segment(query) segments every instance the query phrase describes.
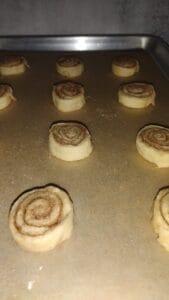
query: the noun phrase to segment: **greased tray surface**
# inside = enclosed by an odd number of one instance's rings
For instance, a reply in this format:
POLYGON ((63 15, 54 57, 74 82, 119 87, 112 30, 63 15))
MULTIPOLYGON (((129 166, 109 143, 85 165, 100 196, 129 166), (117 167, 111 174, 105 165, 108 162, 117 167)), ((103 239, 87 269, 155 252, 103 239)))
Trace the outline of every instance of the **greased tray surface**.
POLYGON ((1 140, 0 155, 1 159, 0 178, 0 226, 1 230, 0 241, 0 299, 32 300, 79 299, 100 300, 117 299, 168 299, 169 288, 168 284, 169 276, 169 255, 157 242, 150 223, 151 211, 153 199, 159 188, 169 184, 169 170, 157 168, 140 157, 136 150, 135 139, 137 131, 146 124, 153 123, 168 125, 169 91, 168 79, 163 76, 160 69, 146 50, 120 51, 83 52, 75 53, 85 62, 85 72, 77 81, 81 82, 85 87, 87 97, 85 106, 80 111, 72 113, 61 113, 56 110, 51 99, 52 84, 62 80, 60 76, 56 74, 55 65, 56 59, 64 52, 21 52, 29 62, 30 68, 24 75, 1 78, 1 82, 9 83, 13 86, 15 94, 18 100, 15 104, 0 113, 0 128, 1 140), (8 214, 11 203, 22 192, 33 187, 54 183, 66 189, 74 202, 75 218, 74 231, 71 239, 57 247, 53 251, 42 254, 36 254, 25 252, 16 245, 11 236, 8 226, 8 214), (69 163, 53 158, 50 154, 48 148, 48 130, 51 123, 58 120, 77 120, 86 124, 92 135, 94 147, 93 153, 86 159, 82 161, 69 163), (157 93, 156 106, 138 111, 122 107, 117 101, 117 93, 119 84, 130 81, 140 80, 153 83, 157 93), (114 77, 111 71, 112 58, 119 53, 130 53, 139 59, 141 67, 140 72, 130 79, 121 79, 114 77))

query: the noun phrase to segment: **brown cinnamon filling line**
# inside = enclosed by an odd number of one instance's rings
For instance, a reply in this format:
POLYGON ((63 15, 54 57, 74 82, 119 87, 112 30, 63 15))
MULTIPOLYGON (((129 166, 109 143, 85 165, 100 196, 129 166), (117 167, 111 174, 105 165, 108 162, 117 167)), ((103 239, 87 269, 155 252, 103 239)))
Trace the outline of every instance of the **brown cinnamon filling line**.
POLYGON ((67 145, 78 146, 85 138, 87 134, 87 129, 83 126, 80 124, 58 124, 52 128, 52 133, 56 142, 57 142, 62 145, 67 145))
POLYGON ((71 56, 66 56, 59 58, 57 62, 60 66, 67 67, 71 67, 76 66, 80 64, 81 64, 81 60, 77 57, 71 56))
POLYGON ((118 56, 120 57, 116 57, 113 61, 113 64, 118 66, 121 67, 128 68, 132 68, 138 65, 138 64, 137 60, 131 57, 127 56, 118 56))
POLYGON ((0 97, 4 96, 5 93, 10 91, 11 88, 9 86, 5 85, 0 85, 0 97))
POLYGON ((127 84, 123 86, 121 87, 123 88, 121 88, 123 92, 127 95, 134 96, 134 97, 143 98, 151 96, 153 94, 154 90, 152 86, 153 85, 141 83, 133 83, 131 84, 127 84))
POLYGON ((17 66, 23 63, 24 62, 24 58, 19 56, 8 56, 10 57, 6 56, 8 57, 4 57, 4 59, 0 61, 0 66, 5 67, 10 67, 17 66))
POLYGON ((169 151, 169 129, 167 128, 156 128, 152 127, 154 128, 148 128, 144 130, 140 133, 141 140, 145 143, 154 148, 158 150, 169 151))
MULTIPOLYGON (((169 226, 169 223, 163 213, 163 204, 165 200, 166 202, 165 198, 169 193, 169 191, 167 191, 160 199, 159 204, 159 208, 161 216, 166 224, 169 226)), ((169 209, 168 210, 168 220, 169 218, 169 209)), ((167 206, 169 207, 169 205, 167 206)))
POLYGON ((62 83, 54 86, 54 90, 56 94, 57 94, 59 98, 66 99, 71 99, 71 98, 80 94, 82 90, 82 86, 79 84, 71 82, 65 82, 67 83, 62 83))
POLYGON ((16 221, 16 218, 20 211, 23 210, 23 225, 24 225, 37 228, 45 227, 46 228, 45 232, 46 232, 54 227, 60 223, 62 219, 63 209, 63 203, 61 199, 56 193, 50 194, 47 192, 44 193, 40 192, 35 192, 33 195, 28 196, 30 199, 29 201, 27 197, 23 199, 22 203, 19 204, 16 210, 14 217, 14 224, 18 231, 19 232, 23 235, 28 236, 41 236, 45 233, 40 234, 34 233, 25 233, 22 228, 22 226, 19 226, 16 221), (46 219, 50 218, 52 211, 52 210, 56 204, 56 200, 58 203, 59 211, 56 216, 55 219, 50 222, 50 224, 43 224, 45 223, 45 219, 46 219), (27 222, 25 218, 27 211, 28 210, 30 205, 35 203, 35 207, 31 210, 31 222, 27 222), (45 206, 46 210, 45 212, 42 204, 41 206, 37 205, 36 207, 36 202, 37 200, 41 200, 45 201, 45 206), (42 224, 40 225, 34 224, 33 220, 42 220, 42 224), (20 207, 23 205, 24 201, 28 201, 26 207, 20 207), (36 193, 38 195, 34 195, 36 193), (43 222, 44 219, 44 223, 43 222))

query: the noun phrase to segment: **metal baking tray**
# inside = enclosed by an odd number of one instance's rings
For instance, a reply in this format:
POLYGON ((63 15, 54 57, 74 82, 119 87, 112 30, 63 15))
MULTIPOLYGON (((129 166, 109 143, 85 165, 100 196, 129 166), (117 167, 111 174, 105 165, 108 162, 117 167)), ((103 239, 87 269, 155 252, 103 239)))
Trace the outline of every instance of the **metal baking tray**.
POLYGON ((158 169, 140 157, 136 150, 135 139, 137 131, 147 123, 169 124, 169 49, 167 44, 159 38, 148 36, 70 36, 66 37, 0 37, 0 57, 7 53, 24 55, 31 67, 21 76, 1 77, 0 82, 12 84, 17 101, 9 108, 0 112, 0 155, 1 159, 0 176, 0 226, 1 230, 0 241, 0 299, 4 300, 51 299, 68 300, 86 299, 90 300, 129 299, 168 300, 169 288, 169 254, 156 242, 150 221, 153 199, 159 188, 169 184, 169 169, 158 169), (42 254, 29 253, 20 249, 12 239, 8 226, 8 213, 11 204, 16 197, 27 189, 48 184, 49 183, 59 185, 68 191, 74 203, 75 217, 74 231, 71 239, 49 252, 42 254), (61 113, 56 110, 51 99, 52 84, 62 80, 56 73, 55 67, 56 59, 66 53, 75 53, 85 61, 85 73, 76 80, 84 84, 86 95, 86 105, 80 111, 72 113, 61 113), (87 159, 77 162, 64 162, 51 156, 48 149, 48 132, 50 124, 58 120, 77 120, 87 125, 92 135, 94 147, 94 151, 87 159), (156 106, 138 111, 122 107, 117 101, 117 92, 120 84, 131 80, 116 78, 111 72, 111 63, 114 55, 130 53, 139 59, 141 67, 140 72, 131 78, 132 82, 139 80, 153 83, 157 93, 156 106))

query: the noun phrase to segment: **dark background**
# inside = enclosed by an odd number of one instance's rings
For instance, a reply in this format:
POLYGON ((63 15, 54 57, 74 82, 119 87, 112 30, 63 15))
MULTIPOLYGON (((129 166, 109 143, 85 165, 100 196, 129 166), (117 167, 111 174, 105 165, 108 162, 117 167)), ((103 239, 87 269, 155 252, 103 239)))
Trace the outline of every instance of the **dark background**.
POLYGON ((169 42, 169 0, 113 0, 40 0, 0 0, 0 35, 42 35, 73 34, 134 34, 151 34, 160 36, 169 42))

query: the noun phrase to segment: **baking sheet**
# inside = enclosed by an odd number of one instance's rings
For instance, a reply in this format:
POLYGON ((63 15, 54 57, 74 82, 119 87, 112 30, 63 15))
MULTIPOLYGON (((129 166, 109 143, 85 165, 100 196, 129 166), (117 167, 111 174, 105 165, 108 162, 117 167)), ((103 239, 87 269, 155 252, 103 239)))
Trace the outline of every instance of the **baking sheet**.
POLYGON ((67 300, 82 299, 96 300, 108 299, 168 299, 169 288, 168 284, 169 276, 169 255, 156 241, 150 222, 152 202, 158 189, 169 184, 169 170, 157 168, 140 157, 135 148, 135 139, 137 131, 146 124, 153 123, 168 125, 169 89, 168 81, 150 55, 146 50, 131 51, 112 51, 86 52, 82 51, 75 53, 85 61, 85 73, 76 80, 84 84, 86 92, 86 106, 78 112, 70 113, 61 113, 56 110, 51 99, 52 84, 62 80, 60 76, 56 74, 55 65, 56 60, 64 52, 18 52, 26 57, 31 67, 26 73, 20 76, 1 78, 1 83, 10 83, 18 100, 10 107, 0 113, 0 131, 1 139, 0 154, 1 158, 0 179, 0 226, 1 230, 0 241, 0 299, 32 300, 61 299, 67 300), (75 217, 74 231, 71 239, 49 252, 42 254, 36 254, 25 252, 18 247, 13 240, 8 228, 8 213, 10 205, 17 196, 25 190, 52 183, 67 189, 74 203, 75 217), (141 71, 130 79, 140 80, 153 83, 157 92, 156 107, 138 111, 122 107, 117 101, 117 93, 119 85, 131 80, 115 78, 111 72, 111 64, 114 55, 122 53, 131 53, 140 60, 141 71), (86 124, 92 135, 94 147, 94 151, 87 159, 77 162, 64 162, 51 156, 48 149, 48 130, 51 123, 58 120, 77 120, 86 124))

